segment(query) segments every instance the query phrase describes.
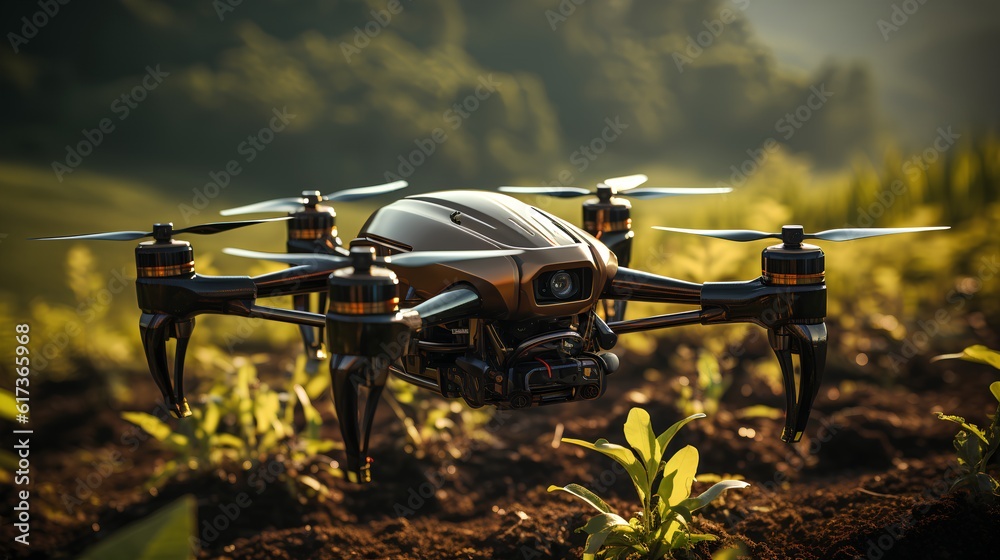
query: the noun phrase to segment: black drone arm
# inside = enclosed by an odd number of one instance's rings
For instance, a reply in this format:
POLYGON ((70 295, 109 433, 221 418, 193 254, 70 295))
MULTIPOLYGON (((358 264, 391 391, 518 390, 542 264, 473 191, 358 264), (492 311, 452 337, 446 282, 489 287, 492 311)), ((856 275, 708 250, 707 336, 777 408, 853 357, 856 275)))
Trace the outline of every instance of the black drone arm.
POLYGON ((695 284, 642 272, 621 268, 604 293, 606 298, 674 303, 699 304, 702 309, 638 319, 611 322, 607 326, 617 335, 694 324, 715 324, 749 322, 767 328, 770 345, 778 358, 785 384, 786 420, 781 439, 789 443, 798 441, 802 435, 821 381, 826 359, 827 331, 824 321, 826 314, 826 285, 821 279, 810 283, 781 283, 762 277, 746 282, 726 282, 695 284), (796 374, 793 355, 798 355, 800 373, 796 374))
POLYGON ((624 267, 619 267, 617 271, 606 287, 601 299, 687 304, 700 304, 702 285, 624 267))
POLYGON ((328 278, 331 272, 331 268, 318 265, 300 265, 289 268, 253 277, 251 279, 255 285, 258 298, 267 298, 271 297, 307 295, 313 293, 322 293, 327 290, 328 278))
POLYGON ((323 347, 324 329, 325 323, 321 314, 326 310, 327 283, 330 270, 322 268, 311 268, 300 266, 295 266, 288 269, 259 276, 254 278, 260 298, 287 295, 291 295, 293 300, 293 308, 301 314, 284 314, 280 312, 285 310, 274 310, 277 315, 268 315, 265 308, 257 308, 258 316, 286 322, 297 323, 307 356, 306 371, 311 374, 316 372, 319 364, 326 356, 323 347), (310 295, 318 291, 318 307, 312 308, 310 302, 310 295), (320 313, 309 313, 314 308, 320 313), (314 322, 318 316, 319 323, 314 322))
POLYGON ((421 328, 437 324, 473 317, 481 310, 481 297, 472 287, 455 287, 439 294, 419 304, 408 310, 419 318, 421 328))

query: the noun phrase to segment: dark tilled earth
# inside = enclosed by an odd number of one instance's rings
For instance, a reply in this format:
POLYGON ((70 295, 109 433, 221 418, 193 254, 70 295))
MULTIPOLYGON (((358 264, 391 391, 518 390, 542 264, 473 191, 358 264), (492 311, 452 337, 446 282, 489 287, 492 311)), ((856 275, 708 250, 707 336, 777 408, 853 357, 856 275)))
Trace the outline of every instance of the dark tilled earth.
MULTIPOLYGON (((634 401, 643 401, 658 430, 681 418, 663 384, 642 379, 639 368, 617 372, 608 393, 599 400, 498 416, 492 441, 456 441, 459 458, 429 450, 429 458, 417 459, 401 450, 402 428, 389 410, 381 410, 373 446, 375 483, 360 488, 332 478, 322 480, 332 488, 330 500, 299 502, 280 484, 252 488, 243 478, 211 476, 171 482, 154 494, 142 487, 167 453, 150 441, 133 449, 123 437, 130 429, 91 377, 39 387, 34 413, 32 526, 30 556, 44 558, 72 557, 103 537, 187 493, 198 497, 199 522, 211 518, 244 491, 253 501, 230 526, 207 540, 202 558, 295 559, 306 558, 483 559, 579 558, 585 535, 574 532, 591 514, 584 505, 566 495, 546 493, 548 484, 581 483, 600 492, 624 516, 635 507, 630 481, 615 474, 608 459, 556 441, 555 434, 593 441, 601 436, 622 444, 621 427, 634 401), (80 483, 95 472, 103 473, 90 495, 80 483), (112 473, 100 466, 119 453, 112 473)), ((1000 508, 947 492, 956 465, 951 442, 957 427, 937 419, 930 411, 945 410, 982 424, 996 406, 986 387, 998 377, 990 368, 959 362, 929 365, 918 357, 906 382, 882 386, 829 372, 805 439, 792 448, 780 442, 781 420, 761 418, 739 420, 732 411, 760 402, 753 395, 768 394, 763 403, 780 408, 782 400, 751 379, 738 377, 718 413, 689 425, 675 438, 674 449, 689 443, 700 449, 702 473, 741 474, 753 486, 729 493, 695 517, 698 530, 720 535, 720 542, 700 544, 690 556, 708 559, 721 545, 742 542, 755 559, 994 558, 1000 547, 1000 508), (750 398, 734 388, 749 384, 750 398)), ((132 409, 152 409, 155 396, 137 384, 137 403, 132 409)), ((11 547, 13 527, 5 520, 3 546, 11 547)), ((14 504, 10 486, 1 491, 8 512, 14 504)), ((335 422, 330 420, 327 435, 337 438, 335 422)), ((319 405, 328 418, 329 402, 319 405)))

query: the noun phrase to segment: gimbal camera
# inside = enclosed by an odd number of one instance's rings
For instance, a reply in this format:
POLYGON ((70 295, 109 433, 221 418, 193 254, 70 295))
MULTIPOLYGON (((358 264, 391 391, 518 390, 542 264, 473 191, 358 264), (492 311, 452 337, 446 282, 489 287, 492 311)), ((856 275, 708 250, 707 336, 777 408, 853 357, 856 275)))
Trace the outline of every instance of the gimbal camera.
MULTIPOLYGON (((601 397, 620 360, 611 352, 620 334, 694 324, 753 323, 765 328, 785 379, 786 411, 782 440, 791 443, 801 438, 822 378, 827 343, 824 251, 804 240, 838 241, 947 228, 836 229, 808 235, 801 226, 783 226, 782 231, 658 229, 744 241, 772 238, 782 241, 762 250, 762 276, 745 282, 688 282, 626 267, 633 235, 628 203, 614 195, 640 185, 644 175, 605 181, 584 205, 584 229, 508 196, 484 191, 450 191, 409 196, 381 208, 371 215, 346 254, 335 241, 337 232, 315 193, 298 198, 271 201, 226 212, 291 211, 292 215, 276 219, 210 224, 175 231, 170 224, 157 224, 151 232, 122 232, 46 239, 136 239, 153 236, 135 249, 141 334, 151 372, 172 412, 179 418, 191 414, 183 392, 183 358, 197 315, 207 313, 263 318, 310 328, 311 339, 302 331, 311 358, 322 356, 313 329, 325 329, 334 400, 347 455, 345 471, 352 482, 370 482, 368 442, 375 410, 389 374, 449 398, 463 398, 470 407, 489 405, 511 410, 601 397), (172 237, 182 233, 213 233, 277 219, 288 222, 288 254, 226 249, 229 254, 290 264, 290 268, 257 277, 197 275, 191 245, 172 237), (626 301, 686 304, 698 309, 630 320, 621 317, 626 301), (295 310, 261 306, 256 300, 280 295, 307 296, 313 293, 326 294, 325 314, 310 312, 298 298, 295 310), (177 339, 171 383, 165 351, 167 338, 177 339), (312 243, 296 244, 300 229, 318 229, 312 243), (359 405, 360 387, 368 387, 365 407, 359 405)), ((643 188, 628 193, 638 198, 684 194, 729 192, 725 189, 643 188)), ((591 192, 570 187, 507 187, 507 191, 580 197, 591 192)))

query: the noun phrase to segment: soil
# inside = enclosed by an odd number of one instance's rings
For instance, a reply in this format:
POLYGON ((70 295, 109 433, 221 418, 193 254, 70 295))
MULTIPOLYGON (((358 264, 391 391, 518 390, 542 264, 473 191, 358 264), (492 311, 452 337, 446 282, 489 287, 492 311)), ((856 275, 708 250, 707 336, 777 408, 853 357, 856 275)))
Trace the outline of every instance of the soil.
MULTIPOLYGON (((197 496, 200 527, 244 492, 253 501, 232 524, 215 534, 202 533, 201 558, 264 559, 308 558, 487 559, 580 558, 585 535, 575 532, 591 514, 583 504, 562 493, 548 494, 547 485, 577 482, 596 490, 625 516, 636 507, 630 480, 616 474, 609 459, 557 441, 556 434, 593 441, 601 436, 623 444, 621 429, 630 408, 640 402, 660 429, 681 418, 667 381, 643 379, 644 369, 662 365, 673 348, 666 344, 652 357, 630 360, 613 377, 607 394, 595 401, 502 414, 493 421, 490 440, 458 440, 451 443, 463 452, 456 458, 434 448, 421 460, 402 450, 403 428, 385 405, 380 412, 373 443, 373 483, 362 488, 328 476, 321 480, 332 488, 330 499, 299 502, 282 484, 254 487, 244 477, 221 474, 170 482, 154 493, 143 488, 158 464, 171 456, 152 442, 132 447, 127 435, 134 434, 94 375, 41 386, 34 394, 43 404, 33 410, 31 557, 72 557, 114 531, 188 493, 197 496), (87 478, 97 486, 87 493, 87 478)), ((956 467, 952 441, 957 426, 937 419, 931 412, 940 410, 963 415, 981 425, 997 406, 986 388, 998 375, 990 368, 962 362, 931 363, 917 356, 904 377, 884 384, 831 363, 805 438, 793 447, 780 442, 781 419, 741 419, 733 412, 756 403, 782 408, 781 397, 772 394, 760 381, 738 372, 717 413, 688 425, 673 445, 694 444, 701 453, 700 473, 741 474, 752 487, 728 493, 696 516, 696 529, 721 537, 690 550, 691 558, 708 558, 723 545, 742 543, 754 559, 994 558, 1000 547, 1000 506, 973 502, 968 495, 947 491, 956 467)), ((155 405, 154 393, 137 382, 134 409, 149 410, 155 405)), ((10 512, 15 499, 8 485, 1 496, 10 512)), ((10 546, 13 528, 4 522, 4 546, 10 546)), ((330 420, 326 436, 338 438, 334 421, 330 420)), ((319 404, 327 418, 328 402, 319 404)))

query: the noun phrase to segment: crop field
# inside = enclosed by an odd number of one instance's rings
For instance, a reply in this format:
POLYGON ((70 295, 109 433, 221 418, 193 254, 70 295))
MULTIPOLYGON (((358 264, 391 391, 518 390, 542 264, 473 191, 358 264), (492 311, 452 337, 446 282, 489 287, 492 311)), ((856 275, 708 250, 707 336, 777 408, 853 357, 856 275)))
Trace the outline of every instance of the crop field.
MULTIPOLYGON (((803 197, 801 170, 779 159, 718 205, 687 198, 640 206, 634 212, 634 265, 683 279, 738 280, 759 275, 759 244, 740 245, 646 230, 648 226, 769 228, 796 221, 815 227, 952 224, 947 232, 826 245, 831 339, 827 370, 806 437, 791 447, 780 442, 782 381, 762 331, 750 326, 691 328, 621 337, 622 366, 599 401, 515 412, 477 411, 392 381, 375 424, 373 484, 361 488, 343 481, 339 441, 326 372, 306 373, 295 328, 207 317, 187 366, 194 417, 181 421, 167 418, 143 364, 135 323, 130 252, 73 243, 66 252, 44 252, 65 272, 44 286, 14 285, 1 302, 9 318, 29 311, 43 381, 32 391, 46 402, 33 416, 37 437, 32 530, 34 555, 105 557, 108 551, 195 550, 205 558, 561 558, 582 555, 597 516, 627 526, 610 533, 604 549, 694 557, 841 558, 975 557, 998 546, 997 469, 991 458, 997 447, 998 355, 979 348, 953 359, 968 347, 998 348, 1000 143, 992 136, 958 145, 920 172, 901 173, 898 158, 860 164, 844 175, 811 178, 823 196, 803 197), (677 432, 669 446, 643 450, 641 429, 659 431, 693 414, 700 417, 677 432), (628 447, 630 460, 581 448, 599 438, 628 447), (651 465, 640 500, 629 460, 651 465), (718 482, 729 489, 683 505, 718 482), (585 499, 548 490, 553 485, 585 499), (673 477, 672 487, 652 483, 673 477)), ((6 219, 35 220, 33 201, 16 197, 30 187, 30 174, 7 173, 19 210, 4 209, 6 219)), ((235 273, 215 240, 197 245, 200 272, 235 273)), ((576 220, 574 205, 538 200, 548 210, 576 220)), ((241 243, 272 250, 273 238, 258 232, 241 243)), ((342 236, 360 226, 360 208, 341 220, 342 236)), ((4 450, 2 477, 13 480, 17 457, 4 450)), ((664 306, 634 304, 629 314, 664 313, 664 306)), ((278 268, 260 264, 252 273, 278 268)))

